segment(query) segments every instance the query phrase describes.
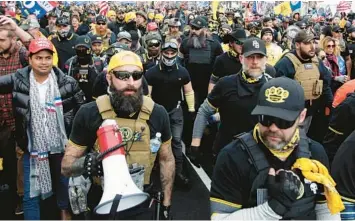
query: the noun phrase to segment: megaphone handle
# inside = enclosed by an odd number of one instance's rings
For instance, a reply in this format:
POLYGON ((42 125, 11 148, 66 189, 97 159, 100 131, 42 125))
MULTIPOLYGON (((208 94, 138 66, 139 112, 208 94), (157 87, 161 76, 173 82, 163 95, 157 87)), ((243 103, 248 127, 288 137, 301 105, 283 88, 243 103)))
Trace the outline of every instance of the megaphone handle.
POLYGON ((122 147, 126 145, 126 143, 124 142, 120 144, 106 150, 98 155, 97 158, 98 160, 102 160, 104 156, 122 147))
POLYGON ((117 209, 119 205, 120 201, 122 197, 122 195, 118 194, 116 194, 114 200, 113 198, 113 202, 110 210, 109 220, 115 220, 116 218, 117 209))

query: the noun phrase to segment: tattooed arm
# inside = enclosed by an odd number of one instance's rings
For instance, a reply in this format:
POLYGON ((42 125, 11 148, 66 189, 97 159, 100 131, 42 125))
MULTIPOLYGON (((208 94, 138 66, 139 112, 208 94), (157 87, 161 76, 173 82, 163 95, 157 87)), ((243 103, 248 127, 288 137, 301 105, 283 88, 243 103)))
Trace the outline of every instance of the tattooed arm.
POLYGON ((164 198, 163 205, 166 206, 170 206, 171 204, 171 197, 175 174, 175 160, 172 152, 171 145, 171 140, 167 141, 168 142, 163 143, 159 152, 160 175, 160 177, 162 188, 164 194, 164 198))
POLYGON ((86 148, 84 147, 80 147, 74 144, 73 142, 69 141, 68 146, 66 147, 64 156, 62 160, 61 168, 61 172, 64 176, 69 177, 73 176, 73 177, 82 175, 84 172, 84 165, 86 148))

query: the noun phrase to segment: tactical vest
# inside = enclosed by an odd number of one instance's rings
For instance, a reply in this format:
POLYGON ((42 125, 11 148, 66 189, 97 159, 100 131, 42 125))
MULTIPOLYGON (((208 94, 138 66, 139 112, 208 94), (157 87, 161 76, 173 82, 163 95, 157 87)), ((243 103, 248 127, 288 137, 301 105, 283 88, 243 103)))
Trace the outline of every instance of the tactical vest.
MULTIPOLYGON (((248 157, 249 157, 248 162, 253 165, 255 171, 250 173, 250 179, 252 182, 252 186, 250 192, 247 208, 254 207, 265 202, 265 201, 265 197, 267 201, 267 194, 262 197, 263 199, 259 199, 260 194, 261 190, 265 190, 269 171, 270 167, 269 163, 264 153, 260 148, 251 133, 243 133, 235 138, 240 141, 242 150, 247 153, 248 157), (254 175, 256 170, 256 176, 254 175)), ((297 200, 293 205, 291 209, 283 216, 283 219, 316 219, 314 210, 315 206, 315 195, 305 193, 301 199, 297 200)), ((310 141, 300 129, 301 136, 300 140, 299 145, 296 150, 297 152, 297 158, 311 158, 311 153, 309 149, 310 141)), ((310 189, 310 184, 303 183, 306 188, 310 189)))
POLYGON ((212 52, 211 45, 213 41, 214 40, 208 40, 207 38, 206 43, 206 47, 197 49, 191 47, 190 49, 189 47, 189 57, 188 61, 191 65, 191 63, 198 64, 211 64, 211 56, 212 52))
POLYGON ((150 130, 147 122, 149 119, 153 109, 154 103, 152 99, 148 97, 144 96, 143 103, 142 107, 140 111, 137 119, 132 119, 118 118, 112 107, 109 96, 105 95, 96 98, 96 103, 103 120, 108 119, 115 119, 119 126, 123 141, 127 143, 126 147, 126 159, 128 166, 132 166, 134 164, 138 164, 144 167, 145 171, 144 178, 144 184, 150 184, 150 176, 156 158, 156 154, 152 154, 150 148, 150 130))
POLYGON ((304 90, 305 100, 313 100, 317 99, 321 96, 323 87, 323 80, 320 80, 320 73, 318 68, 319 64, 318 58, 316 56, 313 58, 311 63, 308 63, 302 64, 299 60, 295 55, 291 53, 287 53, 285 56, 290 59, 294 66, 295 72, 294 79, 300 83, 304 90))

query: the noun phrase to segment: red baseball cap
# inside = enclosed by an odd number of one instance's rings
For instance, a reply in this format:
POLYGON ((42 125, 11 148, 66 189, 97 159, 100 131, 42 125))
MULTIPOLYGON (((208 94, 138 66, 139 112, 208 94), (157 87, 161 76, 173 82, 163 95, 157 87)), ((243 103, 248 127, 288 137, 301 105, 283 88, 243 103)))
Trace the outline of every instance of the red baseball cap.
POLYGON ((43 50, 48 50, 52 52, 54 52, 54 47, 50 40, 49 40, 45 38, 37 38, 32 40, 29 46, 29 52, 33 54, 43 50))

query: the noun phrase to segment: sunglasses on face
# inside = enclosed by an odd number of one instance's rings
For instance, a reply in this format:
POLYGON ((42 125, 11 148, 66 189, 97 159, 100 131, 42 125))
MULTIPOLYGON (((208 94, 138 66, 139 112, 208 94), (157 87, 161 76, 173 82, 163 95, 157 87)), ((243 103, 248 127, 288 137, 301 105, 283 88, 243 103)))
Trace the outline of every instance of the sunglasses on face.
POLYGON ((327 48, 335 48, 335 45, 327 45, 327 48))
POLYGON ((192 31, 193 30, 196 30, 197 31, 201 29, 202 28, 194 27, 196 26, 191 26, 192 31))
POLYGON ((149 41, 147 45, 149 46, 147 47, 159 47, 160 45, 160 41, 156 40, 152 40, 150 41, 149 41))
POLYGON ((289 121, 274 117, 265 115, 259 115, 258 118, 258 122, 262 125, 266 127, 270 127, 273 123, 274 124, 280 129, 287 129, 291 127, 295 124, 295 121, 289 121))
POLYGON ((106 23, 97 23, 97 25, 101 25, 102 26, 106 25, 106 23))
POLYGON ((134 81, 141 79, 143 75, 143 72, 134 72, 118 71, 112 71, 112 73, 117 79, 125 81, 129 79, 132 75, 133 80, 136 80, 134 81))
POLYGON ((235 44, 239 45, 243 45, 243 42, 242 42, 238 40, 233 41, 235 42, 235 44))

